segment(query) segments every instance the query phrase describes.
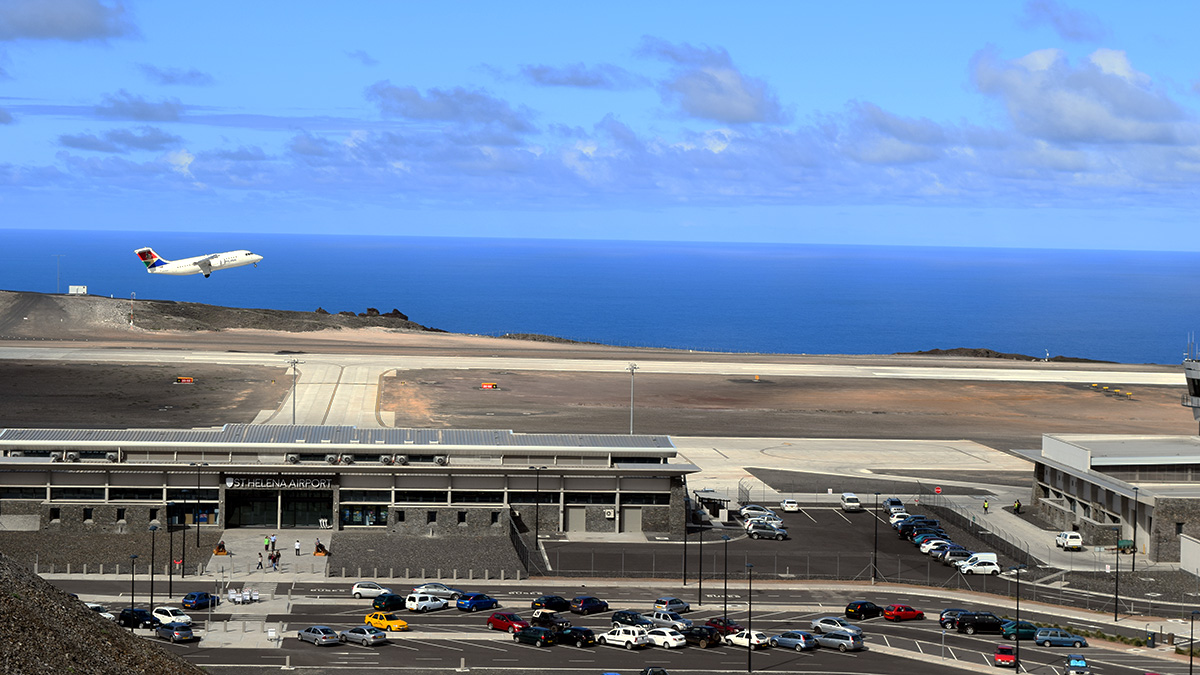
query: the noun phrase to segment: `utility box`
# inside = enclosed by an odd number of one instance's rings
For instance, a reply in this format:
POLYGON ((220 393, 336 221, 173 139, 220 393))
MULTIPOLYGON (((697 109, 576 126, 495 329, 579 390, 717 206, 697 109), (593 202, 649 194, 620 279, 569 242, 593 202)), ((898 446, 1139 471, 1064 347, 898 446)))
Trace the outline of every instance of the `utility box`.
POLYGON ((480 388, 485 389, 498 390, 499 388, 498 383, 484 382, 486 383, 481 383, 480 388))
POLYGON ((70 285, 68 288, 68 295, 88 295, 87 286, 83 285, 70 285))

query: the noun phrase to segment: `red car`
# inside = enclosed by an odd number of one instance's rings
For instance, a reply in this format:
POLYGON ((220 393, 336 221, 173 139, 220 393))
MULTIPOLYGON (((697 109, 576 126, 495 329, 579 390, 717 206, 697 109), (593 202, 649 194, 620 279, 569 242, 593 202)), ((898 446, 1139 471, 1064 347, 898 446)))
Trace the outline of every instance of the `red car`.
POLYGON ((907 620, 922 620, 926 617, 923 612, 906 605, 888 605, 883 612, 883 617, 887 620, 897 622, 907 620))
POLYGON ((519 630, 530 626, 530 624, 522 619, 516 614, 507 612, 495 612, 487 620, 487 624, 490 629, 497 630, 504 630, 510 633, 515 633, 519 630))
POLYGON ((738 624, 724 617, 713 617, 707 621, 705 625, 715 629, 723 636, 734 634, 745 629, 738 624))

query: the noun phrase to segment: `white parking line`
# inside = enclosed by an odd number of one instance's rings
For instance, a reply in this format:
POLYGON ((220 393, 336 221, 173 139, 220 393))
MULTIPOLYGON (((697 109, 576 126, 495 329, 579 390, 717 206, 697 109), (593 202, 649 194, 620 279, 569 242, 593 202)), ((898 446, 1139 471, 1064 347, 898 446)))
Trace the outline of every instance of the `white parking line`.
POLYGON ((431 647, 439 648, 462 652, 465 650, 454 647, 446 645, 440 643, 436 644, 420 640, 414 640, 410 639, 409 642, 425 645, 431 647))
POLYGON ((800 512, 801 513, 807 517, 815 523, 817 522, 815 518, 812 517, 812 516, 802 509, 800 512))
POLYGON ((851 523, 852 521, 841 512, 841 510, 835 509, 829 509, 831 510, 844 519, 847 523, 851 523))

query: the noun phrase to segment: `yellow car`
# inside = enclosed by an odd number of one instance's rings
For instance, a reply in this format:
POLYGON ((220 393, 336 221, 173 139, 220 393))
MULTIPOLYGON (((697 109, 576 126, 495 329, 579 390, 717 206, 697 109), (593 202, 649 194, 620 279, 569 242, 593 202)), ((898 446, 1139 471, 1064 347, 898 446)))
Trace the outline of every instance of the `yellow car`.
POLYGON ((408 630, 408 626, 407 622, 401 619, 394 613, 377 612, 366 615, 364 623, 386 631, 404 631, 408 630))

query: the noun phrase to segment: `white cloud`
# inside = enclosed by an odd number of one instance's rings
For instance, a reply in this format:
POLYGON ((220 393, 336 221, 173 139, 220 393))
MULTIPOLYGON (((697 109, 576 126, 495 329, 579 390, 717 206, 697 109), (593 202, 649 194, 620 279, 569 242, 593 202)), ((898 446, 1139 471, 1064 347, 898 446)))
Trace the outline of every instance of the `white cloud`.
POLYGON ((123 89, 114 94, 108 94, 104 95, 102 102, 94 108, 95 115, 102 117, 146 121, 178 121, 184 106, 176 99, 165 99, 158 102, 151 102, 140 96, 134 96, 123 89))
POLYGON ((1019 22, 1026 27, 1047 26, 1053 29, 1062 39, 1073 42, 1094 42, 1102 39, 1108 34, 1108 30, 1100 20, 1092 14, 1069 8, 1064 3, 1053 0, 1028 0, 1024 6, 1024 13, 1019 22))
POLYGON ((735 67, 728 53, 722 48, 698 47, 688 44, 675 45, 657 38, 645 37, 638 51, 641 55, 660 59, 675 64, 671 76, 662 82, 659 88, 664 101, 677 107, 687 116, 730 124, 765 123, 779 123, 786 120, 786 116, 774 92, 765 81, 744 74, 735 67))
POLYGON ((137 35, 137 30, 127 15, 123 2, 105 3, 95 0, 3 0, 0 4, 0 40, 57 40, 72 41, 103 40, 137 35))
POLYGON ((190 168, 195 158, 186 148, 166 153, 165 158, 171 169, 189 178, 194 178, 191 172, 190 168))

